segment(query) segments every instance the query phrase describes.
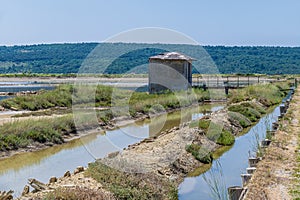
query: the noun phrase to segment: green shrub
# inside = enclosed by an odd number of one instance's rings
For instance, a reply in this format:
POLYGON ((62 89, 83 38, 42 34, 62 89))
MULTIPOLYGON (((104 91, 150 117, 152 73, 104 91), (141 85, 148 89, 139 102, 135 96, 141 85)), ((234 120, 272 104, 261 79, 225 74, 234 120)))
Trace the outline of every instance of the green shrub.
POLYGON ((18 96, 14 98, 6 99, 0 102, 0 105, 4 107, 4 108, 11 109, 13 108, 19 110, 29 110, 33 111, 42 109, 46 109, 54 107, 71 107, 72 103, 72 95, 73 87, 70 85, 63 85, 56 87, 54 90, 48 91, 43 90, 39 92, 39 94, 34 95, 18 96))
POLYGON ((106 110, 98 112, 97 111, 97 116, 99 120, 105 123, 107 123, 113 118, 113 114, 111 110, 109 109, 110 110, 106 110))
POLYGON ((245 107, 249 107, 254 109, 258 111, 258 112, 262 114, 266 114, 266 110, 261 106, 258 104, 254 102, 244 102, 239 105, 241 105, 245 107))
POLYGON ((66 84, 65 85, 61 85, 50 91, 40 91, 39 94, 14 97, 16 98, 6 99, 0 102, 0 105, 8 109, 27 110, 35 111, 37 110, 58 107, 64 107, 71 108, 72 104, 85 107, 88 106, 95 107, 109 107, 113 106, 115 107, 129 106, 130 113, 133 117, 137 112, 148 113, 152 105, 161 105, 158 107, 156 106, 157 111, 163 111, 163 108, 167 110, 179 108, 192 105, 192 104, 207 98, 208 92, 200 89, 193 89, 194 93, 187 98, 186 91, 179 91, 175 93, 168 91, 161 94, 150 94, 146 92, 134 92, 115 88, 108 86, 99 85, 96 87, 89 85, 82 85, 74 86, 66 84))
MULTIPOLYGON (((80 87, 75 87, 71 85, 65 84, 66 85, 61 85, 57 87, 53 90, 47 91, 43 90, 39 92, 39 94, 30 95, 22 96, 18 96, 14 98, 6 99, 0 102, 0 105, 5 108, 9 109, 13 108, 19 110, 29 110, 34 111, 42 109, 46 109, 56 107, 66 107, 70 108, 72 105, 72 101, 74 98, 74 104, 93 103, 97 106, 111 106, 111 99, 113 88, 109 86, 104 86, 100 85, 96 87, 97 88, 88 85, 80 87), (91 97, 91 94, 95 94, 96 95, 91 97)), ((124 98, 124 92, 120 90, 119 92, 121 96, 120 98, 124 98)))
POLYGON ((223 130, 222 126, 213 122, 211 122, 208 129, 207 128, 206 134, 207 138, 215 142, 217 142, 218 139, 223 130))
POLYGON ((247 128, 247 127, 251 126, 252 123, 251 122, 248 118, 241 114, 237 112, 230 112, 229 110, 228 114, 230 119, 233 120, 237 121, 243 128, 247 128))
POLYGON ((209 128, 211 121, 206 119, 201 119, 197 122, 199 123, 198 126, 200 129, 207 130, 209 128))
MULTIPOLYGON (((63 135, 72 133, 76 133, 76 129, 73 117, 72 115, 68 115, 62 117, 52 118, 32 119, 16 121, 5 123, 0 127, 0 151, 22 148, 27 146, 36 142, 40 143, 44 143, 49 142, 56 144, 60 144, 64 142, 63 135)), ((78 124, 78 128, 88 128, 86 129, 94 128, 94 125, 85 115, 78 124)))
POLYGON ((244 105, 233 105, 228 107, 228 110, 233 112, 237 112, 243 115, 249 119, 250 121, 255 122, 261 117, 261 114, 256 110, 252 108, 243 106, 244 105))
MULTIPOLYGON (((224 128, 220 125, 207 119, 201 119, 200 121, 199 119, 198 126, 199 128, 204 130, 206 133, 207 138, 217 143, 218 144, 228 146, 226 145, 231 145, 234 143, 235 139, 233 135, 228 131, 223 129, 224 128)), ((200 147, 195 146, 191 145, 193 146, 189 147, 192 152, 192 149, 198 150, 196 149, 200 147)))
POLYGON ((199 145, 195 144, 190 144, 192 145, 187 145, 186 147, 186 151, 190 153, 198 160, 203 163, 207 164, 211 163, 213 159, 212 157, 212 153, 205 148, 204 148, 199 145))
POLYGON ((223 145, 225 146, 229 146, 233 144, 234 144, 235 140, 235 137, 229 132, 225 130, 223 130, 217 140, 217 144, 223 145))
POLYGON ((288 83, 287 82, 283 82, 281 83, 271 84, 266 84, 252 85, 242 89, 235 90, 231 90, 230 93, 229 103, 236 103, 244 101, 250 101, 254 99, 258 100, 262 104, 267 107, 280 103, 282 99, 286 94, 286 92, 280 90, 283 89, 288 89, 289 87, 288 83))

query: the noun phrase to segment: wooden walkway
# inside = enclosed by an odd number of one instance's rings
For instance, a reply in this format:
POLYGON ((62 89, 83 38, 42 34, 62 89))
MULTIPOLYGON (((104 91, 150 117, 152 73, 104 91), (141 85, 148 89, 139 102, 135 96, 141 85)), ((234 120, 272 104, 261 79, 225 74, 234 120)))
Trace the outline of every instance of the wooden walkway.
POLYGON ((247 87, 247 86, 257 84, 266 83, 281 82, 286 80, 287 79, 271 78, 267 76, 199 76, 197 77, 193 77, 193 79, 192 86, 196 88, 211 89, 222 89, 226 88, 231 89, 235 89, 247 87))

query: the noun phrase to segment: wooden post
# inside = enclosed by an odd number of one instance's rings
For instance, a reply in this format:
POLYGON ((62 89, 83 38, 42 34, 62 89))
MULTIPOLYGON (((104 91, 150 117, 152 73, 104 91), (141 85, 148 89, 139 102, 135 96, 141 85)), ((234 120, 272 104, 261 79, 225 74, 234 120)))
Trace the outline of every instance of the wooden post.
POLYGON ((249 163, 249 166, 252 167, 256 167, 258 162, 261 160, 258 158, 250 158, 248 159, 249 163))
POLYGON ((250 180, 252 176, 251 174, 241 174, 242 181, 242 185, 245 186, 247 185, 250 180))
POLYGON ((285 105, 281 105, 283 106, 280 106, 280 112, 281 116, 283 114, 285 114, 286 110, 286 106, 285 105))
POLYGON ((237 90, 239 87, 239 75, 237 78, 237 90))
POLYGON ((248 77, 248 87, 250 85, 249 78, 249 74, 248 77))
POLYGON ((208 89, 209 87, 209 75, 208 77, 207 81, 208 79, 207 84, 208 89))
POLYGON ((247 169, 246 167, 247 174, 252 174, 256 171, 256 167, 248 167, 247 169))
POLYGON ((219 76, 217 76, 217 89, 219 85, 219 76))
POLYGON ((276 131, 270 130, 268 130, 267 133, 268 134, 271 136, 274 136, 276 131))
POLYGON ((238 186, 232 186, 234 187, 230 187, 229 186, 228 191, 229 200, 239 200, 244 189, 242 187, 238 186))
POLYGON ((272 123, 272 130, 276 131, 279 125, 277 122, 273 122, 275 123, 272 123))
POLYGON ((266 139, 265 139, 261 141, 261 145, 262 147, 266 147, 270 145, 271 141, 272 140, 266 139))
POLYGON ((229 92, 229 87, 227 86, 225 86, 225 95, 228 96, 229 92))
POLYGON ((260 83, 260 77, 258 76, 257 75, 258 81, 257 83, 260 83))

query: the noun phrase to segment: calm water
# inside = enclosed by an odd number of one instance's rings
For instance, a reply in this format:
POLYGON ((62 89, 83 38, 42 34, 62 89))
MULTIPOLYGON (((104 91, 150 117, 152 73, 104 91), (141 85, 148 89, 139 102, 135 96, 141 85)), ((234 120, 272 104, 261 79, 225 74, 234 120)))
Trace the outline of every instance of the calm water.
MULTIPOLYGON (((31 91, 46 90, 50 90, 54 89, 55 86, 47 84, 42 84, 30 82, 25 82, 21 81, 17 82, 6 82, 0 81, 0 92, 14 92, 31 91)), ((5 99, 15 97, 13 96, 0 96, 0 101, 5 99)))
POLYGON ((150 120, 146 120, 142 122, 131 124, 116 130, 108 131, 105 134, 95 133, 63 145, 52 147, 41 151, 17 155, 7 159, 0 160, 0 190, 6 190, 13 189, 16 196, 20 195, 29 178, 35 178, 44 182, 48 182, 49 178, 53 176, 61 177, 68 170, 72 171, 78 166, 87 166, 88 162, 92 162, 97 158, 105 157, 108 153, 116 151, 126 147, 130 144, 133 144, 157 132, 157 127, 161 127, 161 131, 179 125, 180 122, 186 122, 202 116, 205 111, 215 111, 220 109, 224 106, 216 105, 205 105, 198 108, 189 109, 185 109, 183 113, 176 112, 168 114, 166 123, 162 124, 162 116, 155 117, 150 120))
POLYGON ((45 90, 49 90, 54 89, 55 86, 47 85, 42 85, 38 84, 34 85, 1 85, 0 83, 0 92, 13 92, 30 91, 37 91, 42 89, 45 90))
POLYGON ((248 133, 244 135, 237 138, 233 147, 228 151, 223 154, 220 158, 213 162, 212 168, 207 172, 196 177, 186 177, 179 187, 179 200, 209 200, 213 199, 213 197, 208 184, 204 179, 205 175, 207 179, 212 180, 220 179, 220 172, 224 173, 221 181, 224 182, 224 188, 235 186, 241 186, 241 179, 240 175, 246 172, 246 168, 248 167, 248 163, 249 151, 252 152, 255 150, 256 138, 256 134, 261 139, 265 138, 265 134, 267 129, 271 130, 271 124, 277 120, 280 113, 278 106, 273 112, 260 119, 260 120, 255 126, 250 129, 248 133), (221 167, 220 169, 219 164, 221 167))

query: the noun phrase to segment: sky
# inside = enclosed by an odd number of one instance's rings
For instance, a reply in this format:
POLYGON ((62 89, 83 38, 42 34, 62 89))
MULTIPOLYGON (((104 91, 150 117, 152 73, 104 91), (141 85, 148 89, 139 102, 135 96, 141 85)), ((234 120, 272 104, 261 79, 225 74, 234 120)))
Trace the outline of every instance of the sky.
POLYGON ((0 45, 11 45, 53 43, 101 42, 121 32, 133 29, 147 27, 157 27, 171 29, 182 33, 192 38, 202 45, 250 46, 300 46, 300 0, 294 0, 180 0, 0 0, 0 45))

